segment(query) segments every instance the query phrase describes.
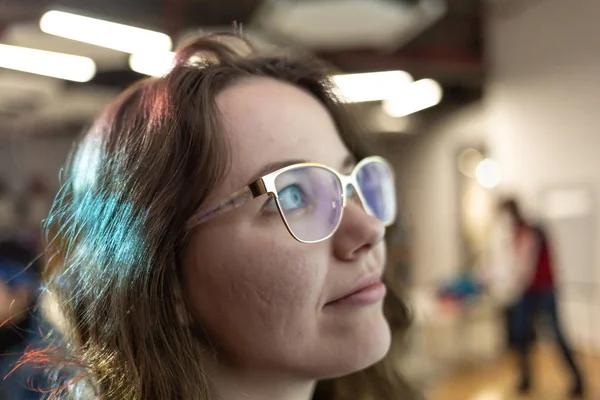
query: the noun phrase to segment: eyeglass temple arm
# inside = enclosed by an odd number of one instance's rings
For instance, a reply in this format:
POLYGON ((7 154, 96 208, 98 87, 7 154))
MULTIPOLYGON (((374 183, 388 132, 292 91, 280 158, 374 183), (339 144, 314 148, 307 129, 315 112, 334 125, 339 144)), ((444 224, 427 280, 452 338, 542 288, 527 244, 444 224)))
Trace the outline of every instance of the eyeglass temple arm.
POLYGON ((234 193, 227 197, 220 203, 212 207, 196 212, 188 221, 186 225, 187 230, 191 229, 213 218, 218 215, 244 205, 248 201, 264 193, 260 189, 259 184, 256 182, 234 193))

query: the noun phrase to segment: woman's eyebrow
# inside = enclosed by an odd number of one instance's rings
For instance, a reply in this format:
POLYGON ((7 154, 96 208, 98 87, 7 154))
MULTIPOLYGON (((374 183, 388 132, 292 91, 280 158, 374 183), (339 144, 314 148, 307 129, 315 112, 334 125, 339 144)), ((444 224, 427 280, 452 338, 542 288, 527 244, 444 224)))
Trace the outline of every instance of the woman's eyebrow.
MULTIPOLYGON (((310 162, 304 159, 291 159, 287 160, 283 160, 270 163, 265 166, 258 171, 248 183, 249 184, 272 172, 273 172, 291 165, 310 162)), ((348 171, 352 169, 356 164, 356 160, 353 155, 349 154, 344 159, 341 166, 341 171, 348 171)))
POLYGON ((272 172, 273 172, 290 165, 309 162, 307 160, 301 159, 291 159, 289 160, 285 160, 273 162, 268 164, 259 170, 259 172, 255 174, 249 184, 272 172))
POLYGON ((348 154, 345 158, 342 164, 342 171, 348 171, 352 169, 356 164, 357 163, 356 159, 352 154, 348 154))

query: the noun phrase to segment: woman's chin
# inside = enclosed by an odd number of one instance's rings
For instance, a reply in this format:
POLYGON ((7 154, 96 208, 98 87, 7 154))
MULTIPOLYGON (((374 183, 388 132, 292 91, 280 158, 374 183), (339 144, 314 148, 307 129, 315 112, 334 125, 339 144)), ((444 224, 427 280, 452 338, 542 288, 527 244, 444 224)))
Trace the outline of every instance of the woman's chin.
POLYGON ((336 347, 338 350, 333 356, 332 360, 324 361, 322 365, 329 365, 329 371, 323 371, 328 379, 351 374, 367 368, 382 360, 387 354, 390 349, 391 343, 391 332, 388 323, 382 315, 378 320, 360 328, 345 338, 341 338, 336 347))
POLYGON ((379 326, 371 326, 371 330, 368 335, 358 342, 355 348, 356 350, 357 356, 353 363, 351 363, 353 370, 348 372, 349 373, 355 372, 367 368, 380 361, 385 357, 390 349, 391 343, 391 332, 388 323, 382 315, 381 320, 378 324, 373 324, 379 326))

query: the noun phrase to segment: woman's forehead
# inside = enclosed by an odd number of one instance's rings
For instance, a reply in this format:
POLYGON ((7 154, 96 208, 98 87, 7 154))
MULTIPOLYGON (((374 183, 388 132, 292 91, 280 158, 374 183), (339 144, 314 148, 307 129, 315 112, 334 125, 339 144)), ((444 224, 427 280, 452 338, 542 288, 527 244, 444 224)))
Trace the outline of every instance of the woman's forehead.
POLYGON ((349 153, 338 132, 329 111, 312 95, 295 86, 267 78, 253 78, 241 82, 226 90, 218 96, 217 100, 223 119, 223 127, 231 147, 232 163, 230 173, 226 183, 227 189, 236 190, 245 184, 268 165, 289 160, 305 160, 322 163, 337 168, 341 168, 349 153))

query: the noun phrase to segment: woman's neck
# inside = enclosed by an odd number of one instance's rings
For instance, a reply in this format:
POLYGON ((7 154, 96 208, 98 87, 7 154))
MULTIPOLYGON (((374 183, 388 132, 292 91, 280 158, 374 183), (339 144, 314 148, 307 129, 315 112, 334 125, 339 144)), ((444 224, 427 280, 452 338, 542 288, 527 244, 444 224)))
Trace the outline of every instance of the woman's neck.
POLYGON ((241 371, 222 368, 220 368, 211 374, 211 378, 218 394, 217 399, 222 400, 270 400, 274 399, 283 400, 310 400, 315 386, 316 382, 308 379, 304 380, 290 377, 285 374, 260 372, 256 371, 241 371))

